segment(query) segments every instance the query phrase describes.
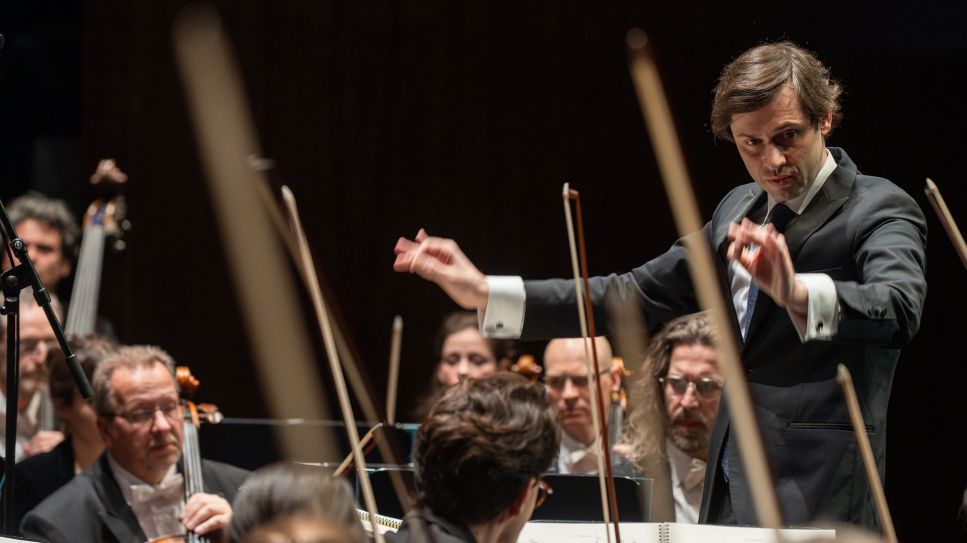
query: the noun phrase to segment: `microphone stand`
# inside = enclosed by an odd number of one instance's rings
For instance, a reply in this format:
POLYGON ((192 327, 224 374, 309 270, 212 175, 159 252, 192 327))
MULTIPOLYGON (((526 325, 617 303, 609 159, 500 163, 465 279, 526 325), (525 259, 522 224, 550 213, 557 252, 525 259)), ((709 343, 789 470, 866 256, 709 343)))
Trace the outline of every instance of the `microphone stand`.
POLYGON ((4 471, 2 483, 3 517, 3 534, 12 535, 16 532, 17 526, 10 526, 13 510, 19 389, 19 300, 21 289, 32 287, 35 299, 44 312, 65 357, 66 363, 83 398, 88 399, 93 396, 93 391, 80 365, 70 347, 52 308, 50 295, 42 283, 28 255, 26 244, 18 236, 3 205, 0 200, 0 225, 4 239, 20 264, 2 273, 0 280, 4 299, 0 312, 7 317, 7 351, 6 355, 7 383, 4 471))

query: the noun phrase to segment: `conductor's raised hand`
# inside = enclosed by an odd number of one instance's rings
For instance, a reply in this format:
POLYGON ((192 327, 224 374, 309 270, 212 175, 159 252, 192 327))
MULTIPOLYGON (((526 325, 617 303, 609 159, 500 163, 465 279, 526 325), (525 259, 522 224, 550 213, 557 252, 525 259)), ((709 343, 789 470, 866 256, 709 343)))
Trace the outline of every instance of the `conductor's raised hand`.
POLYGON ((796 278, 795 271, 784 236, 775 229, 771 224, 761 227, 744 218, 741 224, 730 224, 728 236, 731 241, 727 255, 730 260, 738 261, 749 273, 760 290, 764 292, 780 307, 789 309, 804 316, 808 309, 808 292, 804 284, 796 278))
POLYGON ((464 254, 454 240, 429 236, 424 229, 420 229, 413 241, 403 237, 399 238, 395 248, 396 258, 393 267, 394 271, 414 273, 437 284, 459 305, 468 309, 482 308, 487 305, 489 291, 486 278, 464 254))

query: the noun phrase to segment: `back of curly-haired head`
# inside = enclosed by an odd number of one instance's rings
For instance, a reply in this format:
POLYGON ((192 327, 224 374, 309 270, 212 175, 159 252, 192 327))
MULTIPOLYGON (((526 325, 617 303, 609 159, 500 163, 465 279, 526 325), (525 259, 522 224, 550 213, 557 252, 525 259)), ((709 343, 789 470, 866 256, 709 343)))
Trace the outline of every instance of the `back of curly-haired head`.
POLYGON ((533 384, 517 374, 501 373, 484 379, 464 381, 450 388, 433 408, 418 432, 415 456, 415 478, 420 501, 442 517, 470 523, 480 523, 496 519, 500 513, 510 507, 526 484, 547 470, 558 451, 560 439, 554 407, 542 385, 533 384))

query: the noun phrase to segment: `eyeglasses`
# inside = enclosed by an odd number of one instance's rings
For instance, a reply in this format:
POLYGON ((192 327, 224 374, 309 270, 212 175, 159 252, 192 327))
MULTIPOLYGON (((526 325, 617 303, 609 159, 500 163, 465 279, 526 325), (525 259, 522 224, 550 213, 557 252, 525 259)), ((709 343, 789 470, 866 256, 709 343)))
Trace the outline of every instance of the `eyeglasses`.
POLYGON ((152 408, 124 413, 103 413, 103 415, 123 418, 131 424, 135 426, 141 426, 151 422, 155 419, 155 413, 160 411, 164 417, 171 422, 175 422, 181 418, 181 406, 177 403, 166 403, 152 408))
MULTIPOLYGON (((550 388, 556 390, 560 390, 564 388, 569 379, 575 388, 584 388, 588 386, 589 380, 588 375, 579 375, 561 374, 559 375, 548 375, 545 379, 545 384, 550 388)), ((605 375, 610 371, 610 367, 606 369, 601 370, 598 375, 605 375)))
POLYGON ((536 509, 540 507, 545 501, 547 497, 553 493, 553 489, 546 481, 542 479, 538 479, 537 484, 537 495, 534 508, 536 509))
POLYGON ((674 376, 671 375, 657 379, 662 385, 670 387, 675 394, 681 396, 686 394, 690 386, 694 386, 697 396, 703 399, 711 399, 722 389, 724 385, 721 381, 708 377, 704 377, 697 380, 692 380, 679 376, 674 376))
POLYGON ((48 340, 38 339, 30 339, 26 340, 21 340, 19 346, 19 351, 22 356, 29 356, 40 353, 43 346, 43 352, 45 353, 50 350, 51 344, 48 340))

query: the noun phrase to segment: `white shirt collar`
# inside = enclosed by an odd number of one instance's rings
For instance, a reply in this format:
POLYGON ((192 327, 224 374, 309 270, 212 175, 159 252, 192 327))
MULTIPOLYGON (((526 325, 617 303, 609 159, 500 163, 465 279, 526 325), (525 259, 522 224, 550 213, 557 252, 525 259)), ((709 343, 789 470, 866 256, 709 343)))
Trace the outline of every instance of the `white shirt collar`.
POLYGON ((676 446, 670 439, 666 439, 666 451, 671 469, 672 479, 672 485, 686 487, 686 479, 689 473, 693 471, 700 471, 703 480, 706 461, 691 456, 687 453, 676 446))
MULTIPOLYGON (((807 190, 801 195, 796 198, 784 202, 788 207, 798 215, 802 213, 813 199, 836 168, 837 164, 830 151, 825 148, 826 156, 824 164, 807 190)), ((768 210, 771 211, 776 202, 771 195, 768 195, 768 210)))

